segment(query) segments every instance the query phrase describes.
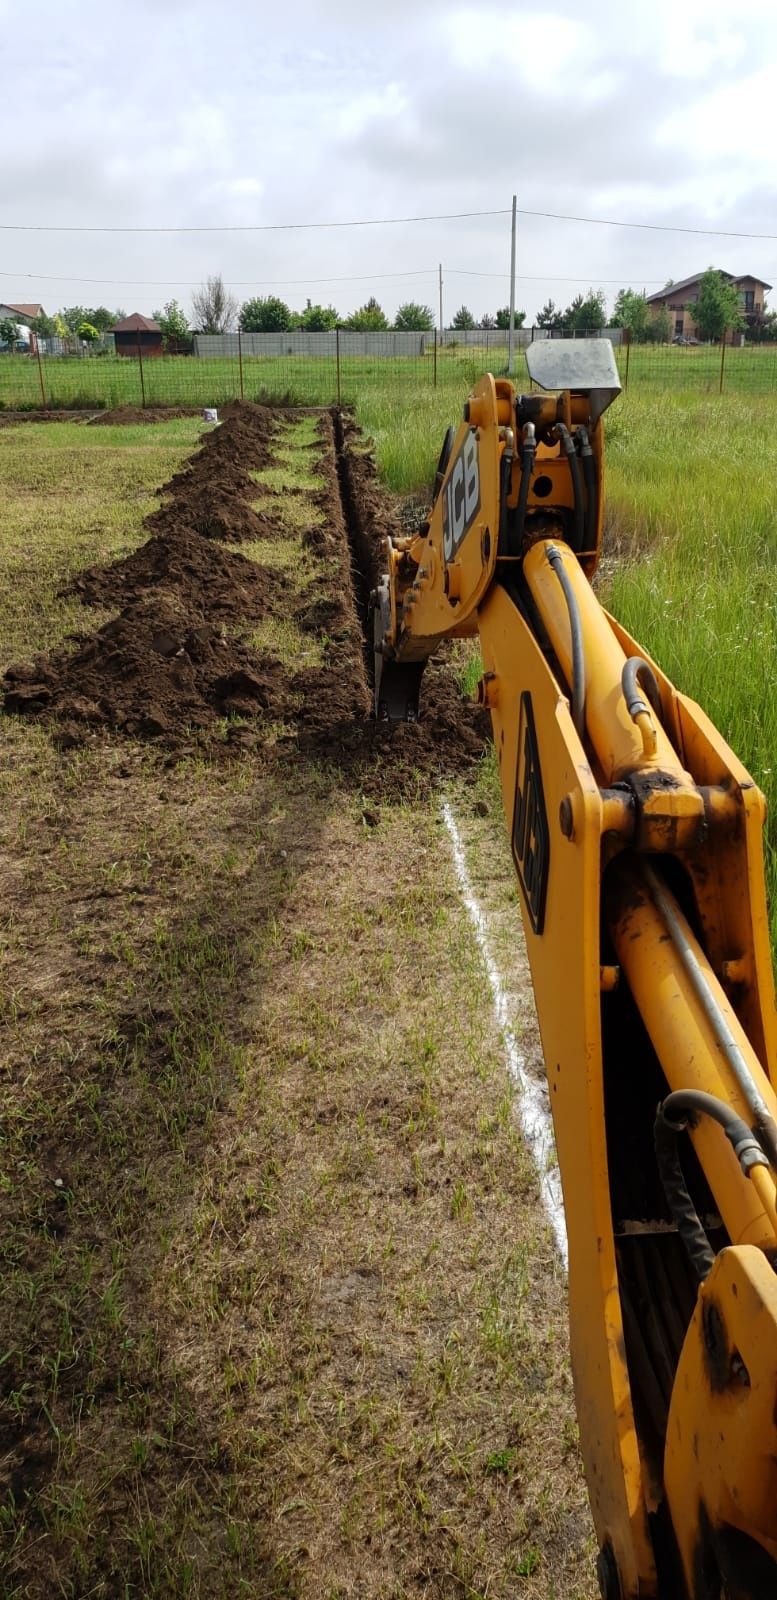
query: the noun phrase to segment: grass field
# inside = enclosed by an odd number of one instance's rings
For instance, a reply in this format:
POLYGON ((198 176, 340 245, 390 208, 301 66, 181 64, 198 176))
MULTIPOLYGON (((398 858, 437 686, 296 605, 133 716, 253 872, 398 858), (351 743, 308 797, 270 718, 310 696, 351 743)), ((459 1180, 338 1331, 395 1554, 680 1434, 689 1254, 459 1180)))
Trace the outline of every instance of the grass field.
MULTIPOLYGON (((312 758, 284 766, 160 752, 116 737, 62 753, 43 726, 4 719, 0 773, 5 899, 0 945, 6 1048, 0 1077, 4 1294, 0 1377, 7 1440, 25 1436, 27 1455, 0 1514, 0 1591, 11 1600, 112 1595, 293 1600, 591 1599, 595 1591, 566 1355, 564 1290, 517 1128, 480 960, 429 798, 378 805, 312 758)), ((770 797, 770 895, 775 910, 775 544, 772 509, 777 401, 632 392, 609 413, 608 528, 602 598, 683 688, 700 700, 770 797)), ((199 439, 201 422, 190 417, 148 428, 35 423, 0 430, 2 663, 48 649, 102 620, 59 592, 70 573, 135 547, 156 491, 199 439)), ((468 354, 448 391, 367 392, 359 409, 388 482, 421 495, 431 479, 445 426, 457 416, 474 363, 468 354)), ((285 524, 252 555, 275 562, 302 590, 325 573, 303 550, 298 490, 318 484, 311 419, 280 428, 276 461, 256 486, 285 524)), ((504 958, 518 962, 517 896, 488 764, 474 794, 453 785, 476 886, 500 919, 504 958)), ((265 622, 266 643, 293 669, 300 631, 265 622)))
MULTIPOLYGON (((170 357, 144 361, 142 379, 137 361, 116 357, 48 358, 43 361, 43 388, 36 358, 0 355, 0 408, 40 407, 45 393, 46 404, 56 408, 113 407, 122 404, 217 405, 241 396, 239 359, 170 357)), ((422 356, 397 358, 343 357, 338 366, 334 357, 291 356, 243 358, 243 391, 246 399, 286 395, 299 404, 366 403, 390 393, 412 405, 413 394, 435 387, 454 395, 484 370, 506 372, 507 348, 492 341, 480 348, 449 345, 439 350, 436 362, 431 351, 422 356)), ((621 375, 631 389, 656 389, 700 395, 717 394, 721 379, 720 347, 633 346, 628 356, 625 347, 615 349, 621 375)), ((727 396, 777 394, 777 346, 748 346, 725 351, 724 386, 727 396)), ((523 352, 516 355, 517 382, 527 382, 523 352)))
MULTIPOLYGON (((179 755, 107 735, 63 753, 44 726, 4 718, 0 765, 5 893, 0 945, 4 1000, 0 1199, 4 1293, 0 1310, 3 1461, 12 1461, 0 1518, 0 1591, 6 1600, 101 1597, 225 1600, 509 1600, 592 1600, 595 1587, 566 1351, 565 1288, 518 1131, 480 955, 464 911, 434 799, 367 805, 360 788, 312 757, 265 765, 260 756, 219 759, 219 748, 179 755)), ((199 437, 198 420, 135 429, 35 423, 1 431, 3 664, 59 643, 103 620, 58 592, 73 570, 133 549, 156 493, 199 437)), ((283 523, 255 554, 290 575, 295 602, 322 574, 301 542, 300 487, 319 484, 311 418, 280 428, 275 463, 258 475, 257 496, 283 523)), ((518 905, 500 817, 479 815, 491 778, 473 793, 453 784, 473 877, 498 907, 515 974, 518 905)), ((299 633, 275 629, 270 644, 294 671, 299 633)))

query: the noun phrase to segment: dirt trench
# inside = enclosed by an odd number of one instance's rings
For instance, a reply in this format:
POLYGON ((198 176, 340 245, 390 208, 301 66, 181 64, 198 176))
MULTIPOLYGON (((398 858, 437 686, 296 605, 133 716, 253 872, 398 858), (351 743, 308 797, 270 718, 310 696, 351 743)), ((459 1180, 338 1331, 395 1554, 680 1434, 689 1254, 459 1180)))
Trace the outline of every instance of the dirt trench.
POLYGON ((399 530, 399 514, 381 486, 352 416, 322 411, 310 463, 320 487, 287 490, 295 505, 296 555, 281 566, 261 560, 263 543, 274 549, 292 537, 281 494, 263 492, 262 473, 278 466, 278 448, 288 416, 257 405, 236 403, 223 409, 221 425, 205 435, 199 449, 161 490, 162 505, 145 520, 149 537, 141 547, 106 567, 92 566, 79 573, 66 590, 89 605, 117 612, 109 621, 74 638, 73 645, 7 668, 2 689, 6 713, 50 719, 58 744, 71 749, 108 732, 157 742, 174 754, 205 746, 211 754, 250 749, 269 761, 298 754, 329 762, 383 793, 413 791, 445 774, 473 770, 490 736, 486 717, 464 700, 454 671, 443 654, 426 669, 421 723, 383 728, 372 720, 367 611, 369 593, 377 579, 385 533, 399 530), (318 640, 317 664, 300 667, 257 644, 255 626, 268 619, 293 626, 318 640))

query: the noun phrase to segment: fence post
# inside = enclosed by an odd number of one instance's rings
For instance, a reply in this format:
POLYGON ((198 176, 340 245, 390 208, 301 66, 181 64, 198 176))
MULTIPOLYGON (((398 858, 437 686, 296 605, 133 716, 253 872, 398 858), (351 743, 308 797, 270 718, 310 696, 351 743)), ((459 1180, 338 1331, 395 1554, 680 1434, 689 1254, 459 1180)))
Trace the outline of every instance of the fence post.
POLYGON ((38 336, 34 334, 39 376, 42 405, 44 410, 46 407, 46 399, 42 361, 40 347, 40 340, 38 336))
POLYGON ((145 409, 146 404, 143 367, 141 346, 139 333, 137 339, 137 345, 141 393, 141 400, 142 408, 145 409))
POLYGON ((433 386, 436 390, 438 381, 437 374, 437 354, 438 344, 437 329, 435 326, 434 333, 433 360, 433 386))
POLYGON ((241 403, 244 399, 244 383, 243 368, 242 345, 241 329, 238 327, 238 346, 239 368, 239 375, 240 397, 241 403))
POLYGON ((722 395, 724 387, 724 372, 726 344, 726 334, 724 329, 721 342, 721 356, 719 386, 719 394, 722 395))
POLYGON ((624 326, 623 333, 623 339, 626 345, 626 359, 624 377, 624 391, 628 389, 629 373, 630 355, 631 335, 630 328, 624 326))
POLYGON ((340 357, 340 332, 339 327, 335 329, 336 335, 336 369, 337 391, 337 401, 338 409, 341 405, 341 380, 340 357))

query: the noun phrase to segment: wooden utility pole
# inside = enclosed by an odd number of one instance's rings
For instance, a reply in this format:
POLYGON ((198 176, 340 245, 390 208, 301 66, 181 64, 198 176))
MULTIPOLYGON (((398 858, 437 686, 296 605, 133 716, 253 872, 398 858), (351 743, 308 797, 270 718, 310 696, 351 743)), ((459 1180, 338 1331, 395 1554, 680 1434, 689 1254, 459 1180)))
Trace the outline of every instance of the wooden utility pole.
POLYGON ((512 375, 514 370, 514 327, 515 305, 516 257, 516 213, 517 197, 513 194, 512 201, 511 243, 510 288, 509 320, 508 337, 508 364, 507 369, 508 375, 512 375))

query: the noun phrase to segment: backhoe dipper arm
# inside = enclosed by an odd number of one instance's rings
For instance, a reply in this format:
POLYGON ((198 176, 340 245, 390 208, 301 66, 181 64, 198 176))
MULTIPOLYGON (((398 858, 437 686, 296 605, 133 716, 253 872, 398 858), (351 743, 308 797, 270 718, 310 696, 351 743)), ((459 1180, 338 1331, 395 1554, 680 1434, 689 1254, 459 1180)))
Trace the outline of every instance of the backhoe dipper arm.
POLYGON ((490 710, 540 1025, 567 1218, 571 1349, 582 1450, 599 1546, 598 1577, 604 1600, 712 1600, 777 1598, 777 1100, 773 1080, 777 1036, 763 869, 764 797, 697 705, 681 695, 600 605, 589 583, 598 559, 602 519, 602 413, 619 391, 617 369, 607 340, 561 347, 549 341, 526 352, 531 376, 554 394, 517 395, 509 382, 483 377, 441 462, 432 517, 416 536, 388 545, 388 568, 375 596, 376 713, 382 717, 416 716, 423 664, 443 637, 479 636, 483 667, 478 697, 490 710))

